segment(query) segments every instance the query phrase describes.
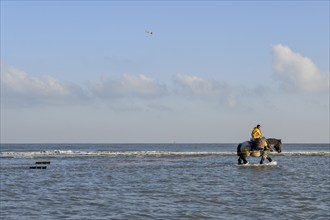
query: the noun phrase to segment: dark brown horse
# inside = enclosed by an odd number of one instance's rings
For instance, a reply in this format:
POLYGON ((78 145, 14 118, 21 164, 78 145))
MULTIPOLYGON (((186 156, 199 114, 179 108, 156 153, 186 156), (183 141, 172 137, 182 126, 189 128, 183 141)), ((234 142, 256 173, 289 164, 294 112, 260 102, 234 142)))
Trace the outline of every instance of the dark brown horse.
POLYGON ((247 141, 239 144, 237 148, 237 155, 239 156, 238 160, 238 164, 248 164, 248 162, 245 158, 249 156, 256 157, 261 157, 260 164, 264 164, 263 163, 266 158, 270 163, 272 160, 269 155, 270 152, 274 149, 279 153, 281 153, 282 149, 282 144, 281 139, 269 138, 270 139, 266 139, 267 144, 268 148, 267 146, 264 150, 256 150, 252 148, 252 143, 251 141, 247 141))

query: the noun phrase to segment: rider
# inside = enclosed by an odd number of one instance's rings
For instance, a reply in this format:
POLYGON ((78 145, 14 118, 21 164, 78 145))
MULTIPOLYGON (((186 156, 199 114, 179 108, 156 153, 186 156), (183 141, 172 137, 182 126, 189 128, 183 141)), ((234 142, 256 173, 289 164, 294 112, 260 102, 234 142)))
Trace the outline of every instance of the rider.
POLYGON ((261 126, 259 124, 255 127, 254 127, 251 134, 252 138, 252 143, 253 149, 260 150, 264 150, 264 148, 266 144, 266 141, 263 145, 262 143, 262 147, 258 147, 261 145, 255 143, 258 143, 256 142, 263 141, 264 143, 263 139, 264 139, 260 129, 261 126))

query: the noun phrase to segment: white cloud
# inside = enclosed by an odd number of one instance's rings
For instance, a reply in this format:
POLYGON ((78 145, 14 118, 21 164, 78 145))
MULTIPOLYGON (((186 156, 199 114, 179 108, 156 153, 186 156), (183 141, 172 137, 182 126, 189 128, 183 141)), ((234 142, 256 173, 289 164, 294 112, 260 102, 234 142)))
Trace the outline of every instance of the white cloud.
POLYGON ((91 101, 92 96, 103 99, 116 98, 123 99, 127 97, 140 98, 156 98, 167 94, 167 90, 165 85, 160 83, 155 79, 146 76, 142 74, 138 75, 123 74, 120 78, 112 80, 105 77, 91 86, 84 88, 81 86, 70 83, 64 82, 58 79, 48 75, 38 76, 33 76, 24 71, 18 69, 1 62, 1 103, 5 104, 5 106, 14 106, 42 104, 62 104, 85 103, 85 101, 91 101))
POLYGON ((155 79, 146 76, 142 74, 137 75, 124 74, 120 78, 112 80, 105 77, 98 83, 92 85, 92 90, 95 95, 102 98, 121 98, 129 96, 137 97, 142 98, 153 98, 165 95, 167 93, 166 86, 160 83, 155 79))
POLYGON ((203 98, 215 98, 219 101, 231 107, 237 106, 236 96, 231 92, 232 88, 225 83, 222 83, 218 81, 212 80, 208 80, 198 76, 178 74, 175 79, 175 81, 180 88, 182 88, 185 93, 192 97, 203 98))
POLYGON ((313 62, 310 58, 304 57, 298 53, 294 52, 288 47, 281 44, 276 44, 278 45, 273 46, 273 66, 274 72, 277 78, 282 82, 285 89, 290 91, 295 90, 303 91, 308 92, 316 92, 325 90, 329 88, 329 77, 327 74, 323 74, 313 62))
POLYGON ((178 74, 175 79, 178 85, 188 92, 190 94, 196 96, 220 96, 224 94, 228 88, 227 89, 227 85, 223 84, 218 83, 220 82, 214 81, 210 81, 200 77, 190 75, 186 75, 178 74))
POLYGON ((2 61, 1 66, 1 75, 2 99, 6 102, 17 103, 21 102, 25 104, 26 103, 32 103, 36 104, 47 103, 59 104, 64 102, 76 100, 81 98, 85 95, 81 88, 75 85, 71 84, 65 83, 53 77, 46 75, 40 77, 36 77, 32 76, 25 72, 14 67, 6 65, 2 61))

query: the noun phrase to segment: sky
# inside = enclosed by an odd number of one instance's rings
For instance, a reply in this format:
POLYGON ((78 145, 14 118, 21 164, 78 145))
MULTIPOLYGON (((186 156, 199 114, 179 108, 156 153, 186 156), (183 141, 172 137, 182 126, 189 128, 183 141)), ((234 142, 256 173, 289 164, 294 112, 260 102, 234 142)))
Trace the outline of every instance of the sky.
POLYGON ((264 137, 282 139, 282 143, 329 143, 329 59, 329 10, 329 1, 112 1, 1 1, 1 143, 239 143, 250 139, 253 127, 260 123, 264 137))

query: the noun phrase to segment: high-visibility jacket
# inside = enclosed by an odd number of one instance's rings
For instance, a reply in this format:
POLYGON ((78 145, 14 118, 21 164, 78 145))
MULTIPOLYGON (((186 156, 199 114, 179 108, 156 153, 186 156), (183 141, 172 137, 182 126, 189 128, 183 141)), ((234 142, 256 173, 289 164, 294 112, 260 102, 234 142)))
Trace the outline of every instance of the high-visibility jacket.
POLYGON ((259 128, 255 127, 252 132, 251 134, 252 138, 253 140, 254 138, 254 140, 258 138, 262 138, 263 136, 259 128))

